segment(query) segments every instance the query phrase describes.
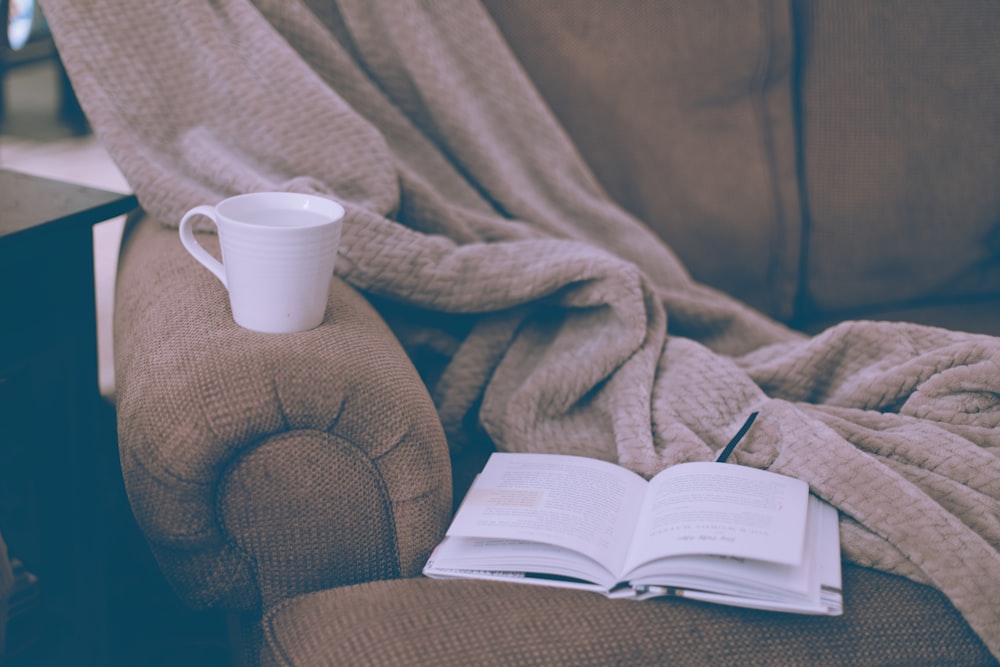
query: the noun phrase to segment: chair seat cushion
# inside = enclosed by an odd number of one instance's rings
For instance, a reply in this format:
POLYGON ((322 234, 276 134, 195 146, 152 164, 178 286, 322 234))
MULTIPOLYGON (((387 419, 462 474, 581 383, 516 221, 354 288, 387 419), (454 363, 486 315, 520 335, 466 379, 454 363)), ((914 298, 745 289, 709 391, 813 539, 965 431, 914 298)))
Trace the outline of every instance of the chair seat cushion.
POLYGON ((946 599, 935 590, 898 577, 855 566, 844 565, 845 613, 840 617, 816 617, 746 610, 677 599, 640 602, 609 600, 595 593, 497 582, 439 581, 421 578, 374 582, 324 591, 290 599, 268 611, 263 618, 263 664, 288 665, 580 665, 852 665, 997 665, 993 658, 946 599))

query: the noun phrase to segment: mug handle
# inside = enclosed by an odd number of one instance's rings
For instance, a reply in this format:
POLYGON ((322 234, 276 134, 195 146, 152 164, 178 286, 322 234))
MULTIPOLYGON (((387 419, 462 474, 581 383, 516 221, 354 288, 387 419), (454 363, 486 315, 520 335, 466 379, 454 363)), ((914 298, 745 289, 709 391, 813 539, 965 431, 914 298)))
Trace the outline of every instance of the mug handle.
POLYGON ((189 210, 183 217, 179 225, 180 239, 183 245, 194 258, 214 274, 228 290, 225 270, 223 264, 202 247, 196 238, 191 219, 197 215, 202 215, 209 218, 217 225, 216 212, 214 206, 202 205, 189 210))

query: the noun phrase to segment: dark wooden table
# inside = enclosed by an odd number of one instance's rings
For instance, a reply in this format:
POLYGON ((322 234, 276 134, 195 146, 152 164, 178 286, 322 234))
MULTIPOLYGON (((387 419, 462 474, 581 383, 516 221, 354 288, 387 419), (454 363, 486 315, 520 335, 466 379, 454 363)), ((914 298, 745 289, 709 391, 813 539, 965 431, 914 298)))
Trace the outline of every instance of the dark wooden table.
MULTIPOLYGON (((9 548, 40 579, 43 635, 29 664, 103 665, 107 663, 108 643, 105 565, 108 547, 104 524, 112 489, 121 485, 114 431, 100 415, 108 410, 99 396, 92 226, 138 208, 136 197, 0 170, 0 530, 9 548)), ((12 623, 7 643, 16 644, 18 629, 12 623)))

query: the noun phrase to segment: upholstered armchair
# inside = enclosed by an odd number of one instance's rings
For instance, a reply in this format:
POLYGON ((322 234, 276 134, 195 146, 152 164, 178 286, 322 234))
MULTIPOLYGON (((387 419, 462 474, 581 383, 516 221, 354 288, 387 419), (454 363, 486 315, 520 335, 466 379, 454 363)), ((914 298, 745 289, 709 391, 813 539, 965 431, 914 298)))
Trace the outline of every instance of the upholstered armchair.
MULTIPOLYGON (((122 468, 134 513, 162 570, 181 598, 194 607, 229 610, 243 619, 248 654, 267 665, 747 664, 995 664, 994 656, 950 600, 936 588, 853 561, 844 564, 845 615, 836 619, 774 614, 680 601, 628 603, 585 593, 491 582, 435 582, 419 575, 475 472, 496 445, 477 408, 491 397, 471 396, 461 414, 440 409, 445 362, 462 351, 463 336, 502 329, 519 308, 505 306, 483 326, 474 311, 434 312, 382 289, 381 274, 351 263, 352 245, 334 277, 325 322, 313 331, 268 336, 241 329, 230 317, 225 289, 179 245, 175 213, 209 192, 212 177, 237 187, 268 155, 245 156, 240 169, 181 178, 167 168, 151 177, 130 145, 147 137, 107 110, 108 85, 87 66, 86 27, 65 2, 51 17, 82 100, 151 214, 130 221, 122 247, 115 305, 116 392, 122 468), (452 339, 421 338, 427 330, 448 331, 452 339)), ((904 319, 1000 335, 997 238, 1000 131, 996 120, 999 11, 989 3, 960 5, 773 2, 754 3, 578 3, 486 2, 492 20, 606 192, 647 225, 628 243, 639 253, 653 236, 667 242, 697 281, 736 297, 776 321, 767 334, 793 339, 847 318, 904 319), (893 61, 897 69, 866 70, 870 58, 893 61)), ((421 187, 418 165, 402 162, 398 177, 421 196, 402 200, 386 217, 411 215, 431 237, 436 233, 428 212, 441 203, 421 187)), ((227 159, 222 138, 207 132, 149 140, 178 162, 201 149, 227 159)), ((343 6, 306 3, 353 58, 370 46, 338 22, 343 6)), ((303 12, 260 2, 277 34, 314 20, 303 12)), ((241 3, 229 3, 216 25, 259 25, 241 3)), ((303 40, 292 45, 321 72, 326 43, 303 40)), ((415 94, 402 109, 418 121, 437 120, 415 94)), ((418 86, 399 69, 383 84, 411 94, 418 86)), ((567 298, 575 284, 548 293, 534 316, 567 298)), ((712 329, 703 320, 679 317, 687 336, 712 329)), ((532 240, 536 232, 512 223, 505 241, 532 240)), ((349 93, 369 90, 354 79, 325 82, 349 93)), ((469 203, 469 238, 487 215, 469 203)), ((490 205, 509 216, 520 202, 497 197, 490 205)), ((359 159, 344 191, 370 175, 359 159)), ((198 106, 193 102, 162 112, 162 122, 198 106)), ((458 188, 448 194, 464 205, 475 196, 458 188)), ((427 121, 428 137, 450 128, 427 121)), ((204 244, 218 253, 217 240, 206 234, 204 244)), ((528 180, 547 183, 543 167, 528 180)), ((902 556, 897 571, 915 572, 902 556)), ((247 69, 264 77, 266 62, 247 69)), ((380 149, 359 139, 368 155, 380 149)))

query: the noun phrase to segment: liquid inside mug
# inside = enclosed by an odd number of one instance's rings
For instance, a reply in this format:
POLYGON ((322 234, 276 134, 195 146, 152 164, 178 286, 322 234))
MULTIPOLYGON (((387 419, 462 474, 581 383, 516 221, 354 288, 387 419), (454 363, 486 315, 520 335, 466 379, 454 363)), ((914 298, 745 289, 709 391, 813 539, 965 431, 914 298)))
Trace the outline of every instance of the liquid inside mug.
POLYGON ((250 330, 267 333, 290 333, 311 329, 323 322, 342 226, 344 207, 330 199, 312 195, 283 192, 264 192, 233 196, 214 206, 204 205, 193 208, 184 215, 179 226, 181 242, 191 255, 214 274, 228 290, 233 317, 237 324, 250 330), (221 263, 199 244, 192 224, 198 215, 212 219, 218 230, 222 255, 221 263))

